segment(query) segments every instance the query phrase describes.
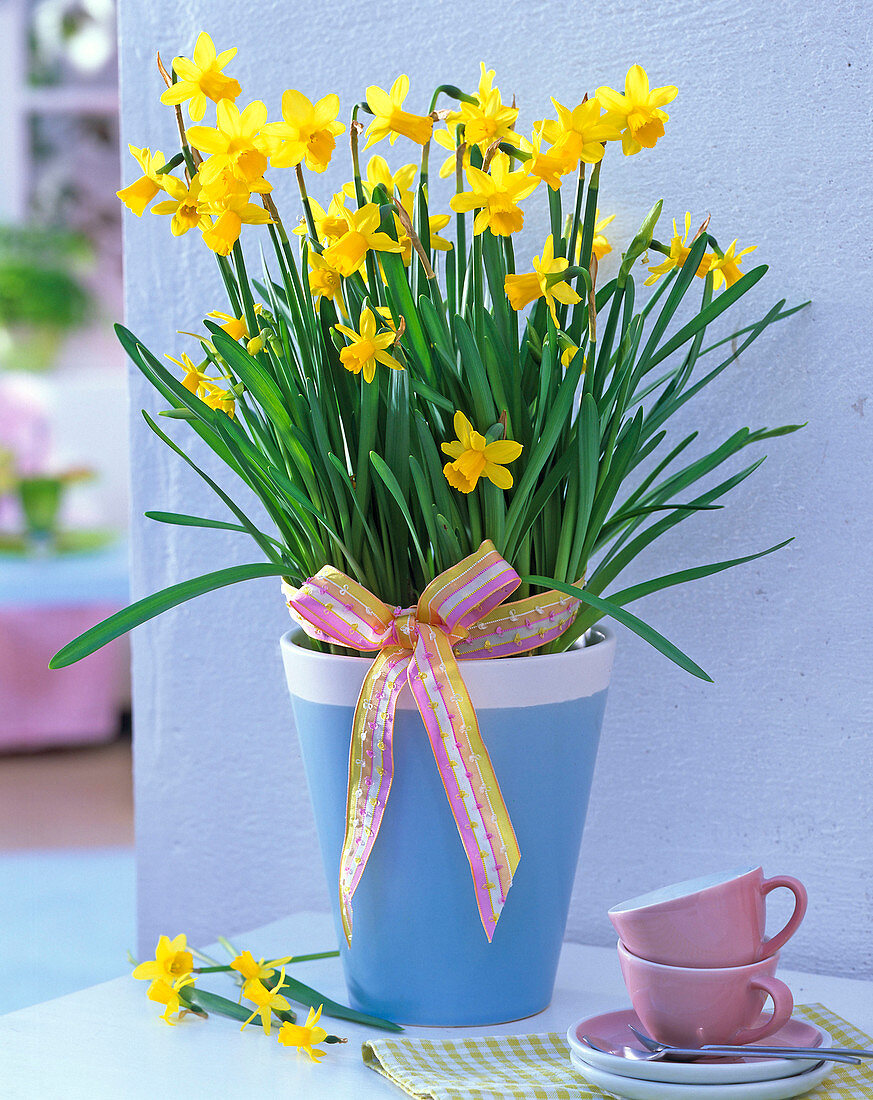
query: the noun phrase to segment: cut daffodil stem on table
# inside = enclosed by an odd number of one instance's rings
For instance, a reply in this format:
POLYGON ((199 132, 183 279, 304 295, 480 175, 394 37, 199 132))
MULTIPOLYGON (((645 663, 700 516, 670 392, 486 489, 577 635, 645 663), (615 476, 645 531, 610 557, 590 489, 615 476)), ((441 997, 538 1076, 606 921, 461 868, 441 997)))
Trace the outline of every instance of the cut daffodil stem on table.
MULTIPOLYGON (((218 964, 194 968, 194 957, 209 958, 188 945, 186 936, 183 932, 172 939, 165 935, 159 937, 154 958, 134 965, 133 978, 149 982, 147 997, 165 1006, 161 1019, 173 1026, 188 1012, 203 1017, 213 1012, 240 1021, 244 1030, 258 1018, 266 1035, 270 1036, 274 1019, 282 1025, 297 1025, 297 1017, 288 1001, 294 1001, 310 1009, 310 1020, 296 1032, 286 1031, 280 1041, 285 1045, 311 1046, 312 1035, 303 1034, 304 1029, 314 1025, 322 1014, 376 1029, 397 1032, 404 1030, 399 1025, 355 1010, 327 998, 311 987, 287 975, 286 967, 294 962, 312 961, 339 956, 336 950, 266 960, 262 958, 256 960, 249 950, 239 951, 222 936, 218 940, 234 957, 227 966, 218 964), (240 1001, 234 1001, 197 985, 202 975, 219 973, 233 975, 241 984, 240 1001)), ((345 1038, 329 1035, 320 1027, 315 1030, 322 1036, 312 1042, 341 1043, 345 1038)))

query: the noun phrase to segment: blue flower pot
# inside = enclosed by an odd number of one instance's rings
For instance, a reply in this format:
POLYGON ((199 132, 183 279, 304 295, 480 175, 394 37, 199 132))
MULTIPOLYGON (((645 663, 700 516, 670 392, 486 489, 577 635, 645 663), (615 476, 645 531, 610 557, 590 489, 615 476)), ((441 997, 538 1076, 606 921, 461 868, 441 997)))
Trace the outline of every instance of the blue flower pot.
POLYGON ((352 713, 370 660, 360 657, 323 655, 303 647, 300 630, 283 635, 281 644, 351 1005, 362 1011, 408 1025, 489 1025, 528 1017, 546 1008, 551 998, 579 853, 615 645, 614 635, 601 625, 592 632, 591 643, 562 654, 461 662, 461 668, 519 843, 521 858, 490 945, 479 918, 469 867, 421 719, 407 686, 398 699, 395 721, 393 783, 379 834, 353 901, 353 940, 347 948, 339 915, 338 876, 344 832, 352 713))

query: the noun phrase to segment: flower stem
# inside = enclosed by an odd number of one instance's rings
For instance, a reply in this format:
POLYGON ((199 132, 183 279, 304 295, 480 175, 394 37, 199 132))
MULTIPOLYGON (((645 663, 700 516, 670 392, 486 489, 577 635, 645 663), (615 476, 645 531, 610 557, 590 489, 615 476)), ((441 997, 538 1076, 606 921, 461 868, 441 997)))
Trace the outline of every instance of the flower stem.
MULTIPOLYGON (((456 251, 455 260, 456 294, 456 313, 461 313, 466 272, 467 253, 466 236, 466 222, 465 215, 459 211, 456 215, 456 251)), ((458 125, 456 132, 456 139, 457 143, 455 170, 456 194, 460 194, 463 190, 463 165, 466 148, 464 137, 464 125, 458 125)))
POLYGON ((360 169, 359 154, 359 135, 363 128, 363 124, 359 123, 357 118, 359 109, 370 110, 366 104, 358 103, 352 110, 350 129, 350 145, 353 168, 353 175, 356 198, 359 210, 365 203, 360 169))
POLYGON ((193 956, 206 962, 211 965, 218 967, 221 967, 217 960, 201 951, 189 946, 189 950, 193 956))
POLYGON ((553 241, 553 253, 555 257, 563 256, 562 215, 562 208, 560 190, 554 190, 548 187, 548 195, 551 233, 553 241))
MULTIPOLYGON (((337 949, 330 951, 294 956, 289 960, 289 964, 318 960, 328 958, 338 957, 340 953, 337 949)), ((230 964, 222 965, 217 964, 210 966, 197 968, 197 973, 228 972, 233 969, 230 964)), ((240 954, 236 950, 235 954, 240 954)))
POLYGON ((575 251, 578 234, 582 202, 584 192, 585 166, 584 162, 580 160, 578 170, 573 217, 566 255, 571 265, 575 260, 575 251))
POLYGON ((579 266, 588 270, 590 262, 599 189, 599 179, 602 164, 602 160, 595 164, 588 188, 579 261, 579 266))
POLYGON ((309 234, 317 251, 321 250, 310 202, 303 175, 302 164, 296 165, 296 175, 300 192, 309 234))

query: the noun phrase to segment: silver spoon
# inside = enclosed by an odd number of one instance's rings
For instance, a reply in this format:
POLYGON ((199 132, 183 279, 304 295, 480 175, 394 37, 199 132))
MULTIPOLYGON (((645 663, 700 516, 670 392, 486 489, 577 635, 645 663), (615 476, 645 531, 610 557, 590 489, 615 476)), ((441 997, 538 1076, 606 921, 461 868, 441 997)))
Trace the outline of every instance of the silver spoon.
MULTIPOLYGON (((732 1048, 725 1052, 692 1048, 665 1047, 655 1051, 643 1050, 625 1045, 612 1047, 587 1035, 583 1035, 582 1040, 587 1046, 601 1053, 621 1057, 630 1061, 652 1062, 673 1060, 682 1061, 690 1061, 707 1057, 736 1056, 738 1049, 743 1057, 756 1057, 769 1058, 773 1057, 772 1053, 744 1048, 732 1048)), ((850 1055, 839 1053, 832 1054, 830 1049, 804 1052, 798 1050, 784 1056, 789 1059, 839 1062, 849 1064, 860 1064, 860 1060, 850 1055)))
MULTIPOLYGON (((756 1057, 760 1055, 790 1057, 796 1055, 809 1058, 816 1057, 823 1061, 824 1050, 828 1054, 827 1060, 832 1060, 828 1055, 836 1054, 850 1057, 856 1060, 873 1056, 873 1050, 833 1047, 822 1048, 818 1047, 767 1046, 755 1044, 751 1046, 725 1045, 706 1045, 698 1049, 702 1056, 706 1054, 729 1054, 747 1057, 756 1057)), ((648 1051, 655 1053, 669 1053, 686 1048, 676 1048, 656 1041, 629 1023, 629 1029, 648 1051)))

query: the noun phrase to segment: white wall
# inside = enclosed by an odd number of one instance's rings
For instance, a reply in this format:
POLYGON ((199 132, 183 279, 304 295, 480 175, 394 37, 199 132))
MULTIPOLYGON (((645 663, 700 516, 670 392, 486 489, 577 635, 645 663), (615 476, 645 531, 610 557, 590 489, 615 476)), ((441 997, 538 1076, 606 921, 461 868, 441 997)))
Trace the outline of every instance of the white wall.
MULTIPOLYGON (((750 552, 793 534, 797 542, 778 556, 645 601, 639 612, 699 660, 717 678, 714 687, 690 679, 632 637, 622 636, 568 933, 581 941, 609 943, 608 904, 663 882, 748 861, 763 861, 767 873, 796 873, 810 886, 810 914, 785 956, 792 966, 873 975, 873 859, 871 855, 871 729, 870 435, 873 395, 869 372, 871 276, 868 23, 860 5, 791 3, 750 6, 731 0, 651 4, 482 1, 478 4, 342 3, 205 0, 122 2, 123 142, 172 147, 173 119, 159 104, 153 52, 188 53, 199 28, 210 29, 219 47, 240 46, 235 68, 247 99, 263 97, 274 111, 284 87, 299 86, 314 98, 335 89, 349 107, 372 81, 385 86, 400 70, 410 73, 417 104, 439 81, 474 85, 484 50, 506 96, 516 93, 525 124, 547 112, 550 92, 571 105, 601 83, 618 84, 630 62, 641 61, 656 82, 679 85, 667 136, 655 151, 625 160, 613 153, 604 169, 601 210, 618 213, 615 236, 630 234, 655 197, 664 196, 667 216, 711 213, 718 238, 754 243, 772 271, 747 309, 765 309, 780 296, 814 305, 765 337, 687 415, 714 443, 739 427, 810 421, 804 433, 773 443, 769 460, 724 511, 681 526, 648 556, 647 574, 750 552)), ((139 631, 135 638, 136 750, 141 939, 149 947, 159 931, 187 930, 195 941, 257 925, 288 911, 328 905, 275 640, 287 624, 277 585, 268 579, 208 596, 139 631)), ((193 236, 173 242, 163 221, 126 219, 128 324, 158 353, 184 347, 175 330, 194 328, 206 310, 221 305, 220 280, 193 236)), ((134 593, 258 555, 240 537, 166 529, 135 519, 134 593)), ((143 426, 133 411, 134 513, 153 507, 219 515, 207 491, 143 426)), ((537 195, 528 204, 531 254, 546 232, 545 202, 537 195)), ((157 407, 144 381, 132 377, 132 406, 157 407)), ((344 163, 315 195, 346 178, 344 163)))

